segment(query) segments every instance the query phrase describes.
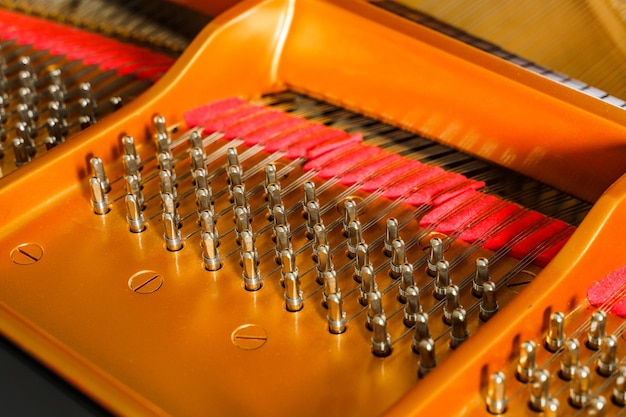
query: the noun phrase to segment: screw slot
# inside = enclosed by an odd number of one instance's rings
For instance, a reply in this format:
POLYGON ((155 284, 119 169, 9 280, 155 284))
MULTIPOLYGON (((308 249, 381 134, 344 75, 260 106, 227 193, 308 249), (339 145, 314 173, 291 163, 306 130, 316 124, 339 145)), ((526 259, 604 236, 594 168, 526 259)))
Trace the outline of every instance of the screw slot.
POLYGON ((266 342, 268 337, 267 332, 263 327, 255 324, 245 324, 237 328, 232 332, 231 337, 232 343, 237 347, 244 350, 255 350, 261 348, 266 342))
POLYGON ((163 276, 157 272, 148 270, 143 270, 145 271, 140 271, 131 276, 128 282, 128 285, 130 289, 139 294, 150 294, 155 292, 160 289, 163 284, 164 280, 163 276))
POLYGON ((44 253, 41 245, 30 243, 24 243, 14 248, 10 253, 10 257, 13 263, 20 265, 29 265, 33 264, 37 262, 42 258, 44 253))

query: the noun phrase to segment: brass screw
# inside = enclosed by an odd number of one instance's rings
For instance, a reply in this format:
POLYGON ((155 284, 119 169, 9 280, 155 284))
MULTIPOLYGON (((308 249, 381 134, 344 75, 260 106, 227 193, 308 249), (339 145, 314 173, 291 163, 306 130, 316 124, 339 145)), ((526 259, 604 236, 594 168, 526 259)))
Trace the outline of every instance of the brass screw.
POLYGON ((157 272, 148 270, 143 270, 145 271, 140 271, 131 276, 128 282, 129 288, 135 292, 141 294, 150 294, 155 292, 160 289, 163 284, 164 280, 163 276, 157 272))
POLYGON ((40 245, 31 243, 27 243, 16 246, 10 253, 10 257, 13 262, 18 265, 30 265, 35 263, 39 261, 43 256, 43 249, 40 245))
POLYGON ((266 330, 261 326, 254 324, 245 324, 235 329, 231 335, 231 339, 234 345, 239 348, 245 350, 255 350, 261 348, 266 342, 268 338, 266 330))

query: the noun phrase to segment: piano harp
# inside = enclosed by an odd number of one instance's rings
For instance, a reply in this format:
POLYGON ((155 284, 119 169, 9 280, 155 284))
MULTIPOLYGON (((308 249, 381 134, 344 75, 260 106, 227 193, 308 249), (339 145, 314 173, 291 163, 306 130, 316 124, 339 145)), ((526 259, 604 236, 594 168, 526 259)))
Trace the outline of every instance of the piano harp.
MULTIPOLYGON (((0 241, 2 280, 0 330, 12 341, 115 414, 155 416, 178 415, 509 415, 575 415, 581 411, 622 412, 626 373, 618 367, 623 351, 621 319, 609 311, 617 302, 611 298, 596 309, 588 303, 587 288, 624 266, 621 241, 626 213, 626 182, 621 178, 625 156, 626 118, 621 108, 556 83, 381 9, 373 2, 350 0, 256 0, 239 3, 210 22, 162 78, 135 100, 44 155, 3 179, 0 188, 4 219, 0 241), (363 131, 365 146, 377 146, 454 171, 472 154, 487 173, 485 191, 502 192, 502 199, 525 196, 530 208, 570 222, 578 228, 546 268, 509 256, 499 256, 489 272, 500 308, 481 321, 482 300, 471 293, 477 258, 492 259, 497 252, 457 239, 460 230, 444 233, 418 223, 431 209, 381 197, 304 170, 304 159, 232 141, 189 125, 189 111, 232 96, 351 132, 363 131), (406 305, 397 298, 403 279, 388 274, 410 262, 430 334, 414 346, 415 325, 404 324, 406 305), (267 209, 265 175, 277 182, 291 231, 280 230, 267 209), (192 178, 190 145, 200 140, 213 197, 197 197, 198 177, 192 178), (426 273, 435 238, 440 238, 460 300, 456 303, 437 263, 435 278, 426 273), (495 185, 493 176, 524 175, 524 183, 548 192, 562 207, 545 207, 539 195, 495 185), (399 219, 399 235, 406 244, 406 263, 394 264, 402 256, 382 253, 391 217, 399 219), (449 148, 445 162, 411 147, 425 137, 449 148), (361 284, 355 281, 355 260, 345 253, 369 243, 371 268, 359 268, 361 284), (292 248, 298 270, 283 275, 285 259, 276 252, 277 243, 292 248), (352 205, 362 225, 362 240, 343 223, 352 205), (111 191, 102 186, 104 175, 90 171, 92 157, 101 158, 111 191), (199 203, 214 215, 215 225, 199 224, 199 203), (312 247, 320 242, 318 214, 326 225, 328 245, 312 247), (130 174, 136 175, 144 189, 127 190, 130 174), (302 206, 305 186, 317 204, 302 206), (134 150, 122 145, 123 137, 134 137, 134 150), (443 288, 443 301, 432 296, 437 285, 443 288), (266 163, 273 162, 277 175, 266 174, 266 163), (327 263, 319 262, 330 253, 334 277, 327 263), (370 285, 373 272, 379 291, 370 285)), ((391 239, 392 253, 400 243, 391 239)))

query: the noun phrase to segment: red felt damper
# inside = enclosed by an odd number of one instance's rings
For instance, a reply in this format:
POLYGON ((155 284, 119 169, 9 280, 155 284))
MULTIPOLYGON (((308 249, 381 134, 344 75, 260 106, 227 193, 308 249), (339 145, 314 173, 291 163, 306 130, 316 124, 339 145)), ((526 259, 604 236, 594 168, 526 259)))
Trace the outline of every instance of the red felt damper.
POLYGON ((245 105, 248 106, 247 102, 238 98, 232 97, 212 102, 185 112, 183 115, 185 122, 189 128, 192 128, 203 125, 205 121, 209 120, 223 113, 245 105))
POLYGON ((380 150, 380 157, 376 160, 358 167, 343 175, 342 176, 340 182, 345 185, 352 185, 372 177, 382 172, 386 169, 399 163, 403 158, 399 155, 390 153, 379 148, 376 148, 380 150))
POLYGON ((593 306, 608 309, 613 313, 622 317, 626 317, 626 287, 626 266, 624 266, 610 273, 604 278, 590 287, 587 292, 587 296, 589 301, 593 306))
POLYGON ((347 136, 331 140, 327 140, 308 150, 305 156, 310 159, 314 159, 326 154, 336 149, 345 148, 357 143, 361 143, 363 139, 361 133, 354 133, 347 136))
POLYGON ((219 131, 224 131, 230 126, 248 117, 260 112, 265 112, 268 110, 260 106, 242 106, 232 111, 224 113, 208 121, 203 124, 204 127, 203 134, 210 134, 219 131))
MULTIPOLYGON (((472 226, 474 222, 478 222, 487 216, 492 215, 497 209, 501 201, 495 197, 473 191, 475 200, 468 200, 469 204, 465 206, 458 207, 453 213, 435 220, 432 224, 438 232, 449 234, 456 232, 460 232, 467 228, 472 226)), ((473 193, 471 191, 467 193, 473 193)))
POLYGON ((313 170, 318 171, 335 159, 338 158, 343 158, 352 153, 359 152, 362 147, 365 146, 360 143, 358 143, 351 146, 337 148, 305 163, 303 170, 308 171, 313 170))
POLYGON ((487 240, 483 246, 488 249, 493 250, 497 250, 507 245, 512 244, 511 242, 515 241, 517 237, 540 224, 546 224, 549 220, 546 216, 534 211, 527 210, 525 215, 508 226, 498 233, 487 240))
MULTIPOLYGON (((546 226, 535 231, 512 247, 510 254, 517 258, 522 258, 534 250, 539 250, 540 246, 544 247, 534 256, 538 259, 540 253, 545 251, 558 242, 554 242, 548 246, 546 246, 548 241, 564 229, 572 227, 562 221, 553 219, 546 226)), ((563 240, 562 236, 559 241, 563 240)), ((539 264, 539 261, 534 263, 539 264)), ((571 233, 566 236, 569 237, 571 233)))
POLYGON ((425 170, 427 166, 415 160, 404 158, 402 158, 393 165, 382 168, 379 174, 371 178, 362 185, 361 189, 371 192, 385 189, 408 175, 414 175, 425 170))
POLYGON ((490 216, 489 216, 478 223, 463 231, 459 238, 465 241, 471 243, 479 239, 487 239, 491 236, 495 235, 494 229, 500 225, 507 221, 512 221, 523 214, 523 210, 518 206, 511 203, 504 203, 503 206, 490 216))
POLYGON ((257 129, 248 133, 244 137, 244 143, 250 146, 252 145, 263 144, 271 138, 276 137, 286 132, 292 132, 301 129, 306 128, 309 124, 308 120, 297 117, 286 117, 276 120, 257 129))
POLYGON ((478 202, 486 197, 486 195, 475 191, 467 191, 439 206, 434 208, 420 219, 420 226, 424 227, 434 225, 450 219, 465 211, 470 210, 478 202))
POLYGON ((4 10, 0 10, 0 39, 11 40, 21 45, 30 45, 33 49, 46 50, 53 54, 64 55, 69 59, 79 60, 88 65, 97 65, 104 70, 114 70, 123 75, 132 74, 137 78, 155 81, 174 63, 174 59, 165 55, 153 52, 147 49, 124 43, 104 36, 50 21, 4 10))
POLYGON ((416 166, 415 170, 409 171, 403 175, 402 174, 398 175, 398 180, 388 187, 383 194, 386 198, 396 198, 406 196, 416 191, 424 184, 431 180, 444 175, 445 171, 438 167, 432 167, 422 164, 422 168, 416 166))
POLYGON ((451 173, 447 173, 442 179, 422 187, 414 193, 410 195, 406 202, 413 205, 418 206, 424 204, 428 204, 434 206, 440 205, 453 198, 470 190, 478 190, 484 187, 485 183, 481 181, 477 181, 469 179, 459 174, 451 173))
POLYGON ((336 140, 347 137, 347 133, 341 130, 328 127, 324 125, 318 125, 322 128, 306 136, 300 136, 297 140, 293 141, 287 146, 281 147, 281 150, 286 151, 286 156, 289 158, 294 159, 306 156, 309 150, 319 145, 328 141, 336 140))
POLYGON ((230 125, 224 129, 224 138, 229 139, 239 137, 243 138, 247 134, 255 130, 265 126, 279 119, 284 119, 285 115, 282 112, 271 110, 255 113, 247 118, 242 119, 233 124, 230 125))
POLYGON ((364 164, 364 162, 374 156, 379 154, 380 148, 373 146, 363 145, 357 152, 335 160, 323 167, 318 174, 321 178, 330 178, 341 175, 347 171, 348 171, 364 164))

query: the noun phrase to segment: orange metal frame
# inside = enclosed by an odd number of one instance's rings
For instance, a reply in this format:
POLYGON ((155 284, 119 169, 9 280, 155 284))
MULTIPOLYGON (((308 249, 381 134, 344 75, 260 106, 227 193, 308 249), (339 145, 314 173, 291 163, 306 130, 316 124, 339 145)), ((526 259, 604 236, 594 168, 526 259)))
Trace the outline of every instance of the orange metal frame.
MULTIPOLYGON (((152 89, 116 114, 77 136, 71 143, 59 147, 0 183, 0 202, 5 220, 0 235, 0 249, 5 253, 22 238, 31 238, 51 233, 62 237, 74 212, 89 211, 89 206, 73 207, 77 200, 88 201, 88 157, 98 154, 107 164, 119 156, 119 136, 126 133, 147 142, 150 120, 157 112, 171 121, 182 121, 182 112, 211 100, 233 95, 248 98, 290 88, 436 138, 442 142, 521 172, 597 204, 564 249, 527 290, 426 378, 430 380, 407 394, 388 412, 388 416, 462 414, 465 406, 482 401, 480 376, 485 366, 494 371, 506 361, 517 335, 535 337, 546 309, 564 309, 583 302, 585 287, 623 264, 620 242, 626 234, 626 201, 626 179, 615 182, 624 172, 626 157, 626 112, 555 83, 386 12, 366 2, 353 0, 253 0, 238 4, 211 22, 174 66, 152 89)), ((129 415, 164 415, 160 406, 112 373, 82 357, 69 343, 54 336, 33 317, 45 310, 46 298, 35 314, 20 307, 32 303, 27 293, 13 300, 0 295, 0 330, 37 358, 116 412, 129 415)), ((0 262, 3 277, 23 277, 27 289, 30 280, 42 275, 58 281, 53 264, 26 275, 5 256, 0 262)), ((76 273, 89 270, 91 257, 108 256, 94 248, 68 247, 76 253, 76 273)), ((86 283, 84 289, 107 293, 106 288, 86 283)), ((122 303, 115 306, 103 305, 98 308, 120 309, 136 307, 122 303)), ((64 311, 61 299, 50 304, 64 311)), ((167 385, 167 374, 154 371, 167 385)), ((67 243, 80 237, 67 235, 67 243)), ((54 320, 62 327, 63 316, 54 320)), ((132 349, 147 348, 136 343, 132 349)))

